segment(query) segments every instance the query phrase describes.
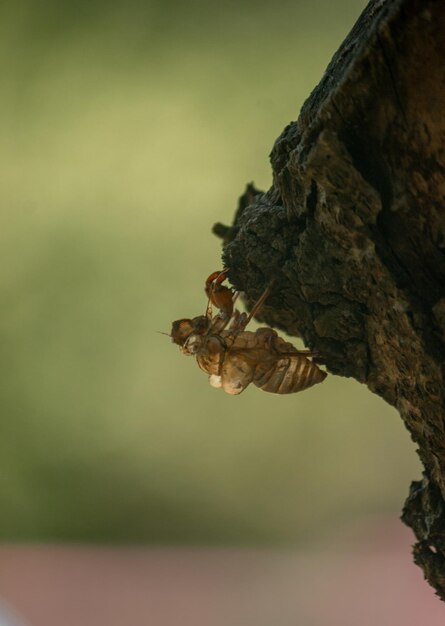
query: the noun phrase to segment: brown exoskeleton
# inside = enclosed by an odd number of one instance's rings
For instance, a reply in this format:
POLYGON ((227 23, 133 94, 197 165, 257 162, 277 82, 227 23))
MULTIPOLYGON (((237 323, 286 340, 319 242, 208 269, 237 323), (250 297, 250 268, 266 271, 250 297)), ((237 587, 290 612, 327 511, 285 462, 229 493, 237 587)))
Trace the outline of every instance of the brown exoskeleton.
POLYGON ((191 319, 185 318, 173 322, 171 333, 172 341, 179 345, 183 354, 195 356, 200 368, 208 374, 210 384, 230 394, 240 394, 251 382, 265 391, 281 394, 295 393, 323 381, 327 374, 309 359, 314 353, 298 350, 290 343, 281 338, 274 330, 268 327, 259 328, 254 332, 244 330, 253 316, 258 312, 270 293, 271 285, 267 287, 248 315, 233 308, 238 294, 222 284, 227 275, 228 269, 210 274, 205 284, 205 291, 208 297, 206 314, 191 319), (213 304, 221 311, 213 316, 213 304))

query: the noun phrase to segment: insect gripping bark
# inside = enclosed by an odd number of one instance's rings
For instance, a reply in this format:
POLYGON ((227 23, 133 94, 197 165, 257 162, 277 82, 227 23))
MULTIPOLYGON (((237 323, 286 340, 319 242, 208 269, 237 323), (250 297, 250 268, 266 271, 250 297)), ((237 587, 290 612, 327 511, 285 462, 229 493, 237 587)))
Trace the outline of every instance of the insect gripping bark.
POLYGON ((244 330, 252 318, 257 313, 269 295, 271 285, 266 289, 249 314, 239 312, 233 307, 238 294, 222 284, 229 270, 211 273, 206 282, 205 289, 208 299, 206 314, 191 319, 185 318, 173 322, 171 333, 172 341, 179 345, 183 354, 195 357, 200 368, 209 375, 209 381, 211 385, 233 395, 239 394, 252 382, 258 387, 268 392, 282 394, 294 393, 308 388, 324 380, 327 374, 308 358, 314 354, 308 351, 299 351, 290 343, 281 338, 274 330, 268 327, 260 328, 254 332, 244 330), (213 304, 221 311, 213 316, 213 304))

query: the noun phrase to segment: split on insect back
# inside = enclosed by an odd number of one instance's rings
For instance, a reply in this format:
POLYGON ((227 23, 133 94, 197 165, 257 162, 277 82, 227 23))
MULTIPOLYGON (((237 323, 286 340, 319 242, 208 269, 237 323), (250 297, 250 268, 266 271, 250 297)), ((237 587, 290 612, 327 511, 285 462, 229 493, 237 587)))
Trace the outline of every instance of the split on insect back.
POLYGON ((309 351, 297 350, 293 345, 282 338, 270 327, 259 328, 255 332, 246 330, 246 326, 258 312, 270 294, 274 282, 269 284, 249 314, 241 312, 233 307, 239 294, 223 284, 229 269, 211 273, 205 283, 205 291, 208 298, 206 313, 191 319, 185 318, 174 321, 170 335, 173 342, 179 345, 183 354, 195 357, 200 368, 209 375, 209 381, 211 385, 233 395, 239 394, 251 383, 268 392, 280 394, 294 393, 308 388, 324 380, 327 374, 308 358, 315 355, 309 351), (220 310, 213 316, 213 306, 220 310))

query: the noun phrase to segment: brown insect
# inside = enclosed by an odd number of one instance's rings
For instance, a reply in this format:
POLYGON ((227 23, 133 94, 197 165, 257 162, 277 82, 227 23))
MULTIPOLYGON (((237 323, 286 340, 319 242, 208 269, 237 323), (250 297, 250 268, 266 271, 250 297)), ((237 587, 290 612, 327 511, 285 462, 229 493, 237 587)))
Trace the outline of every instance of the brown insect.
POLYGON ((222 284, 227 275, 228 269, 218 272, 213 272, 206 281, 205 289, 208 299, 206 314, 191 319, 185 318, 173 322, 171 333, 172 341, 179 345, 183 354, 195 356, 200 368, 208 374, 210 384, 230 394, 240 394, 251 382, 265 391, 281 394, 295 393, 323 381, 327 374, 309 359, 315 353, 298 350, 290 343, 281 338, 274 330, 268 327, 259 328, 254 332, 244 330, 269 296, 272 283, 268 286, 248 315, 233 308, 238 294, 222 284), (213 316, 213 305, 219 309, 219 313, 213 316))

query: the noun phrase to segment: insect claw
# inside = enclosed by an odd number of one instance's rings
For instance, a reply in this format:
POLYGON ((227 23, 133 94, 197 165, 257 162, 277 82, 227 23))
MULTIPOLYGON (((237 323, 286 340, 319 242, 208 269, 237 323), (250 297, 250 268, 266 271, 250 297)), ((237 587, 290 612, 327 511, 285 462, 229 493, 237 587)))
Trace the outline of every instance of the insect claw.
POLYGON ((206 316, 208 319, 212 319, 212 305, 215 305, 220 311, 220 316, 224 319, 230 320, 233 312, 234 293, 232 289, 221 284, 225 279, 230 268, 224 268, 223 270, 214 272, 209 275, 205 282, 205 292, 209 300, 208 301, 206 312, 206 316))
POLYGON ((205 287, 206 293, 211 290, 215 291, 217 287, 221 284, 227 276, 227 274, 230 268, 224 268, 224 270, 216 271, 210 274, 205 283, 205 287))
POLYGON ((243 330, 251 320, 258 312, 261 308, 268 297, 270 295, 271 289, 275 281, 275 277, 271 280, 262 294, 251 310, 243 326, 243 330))

